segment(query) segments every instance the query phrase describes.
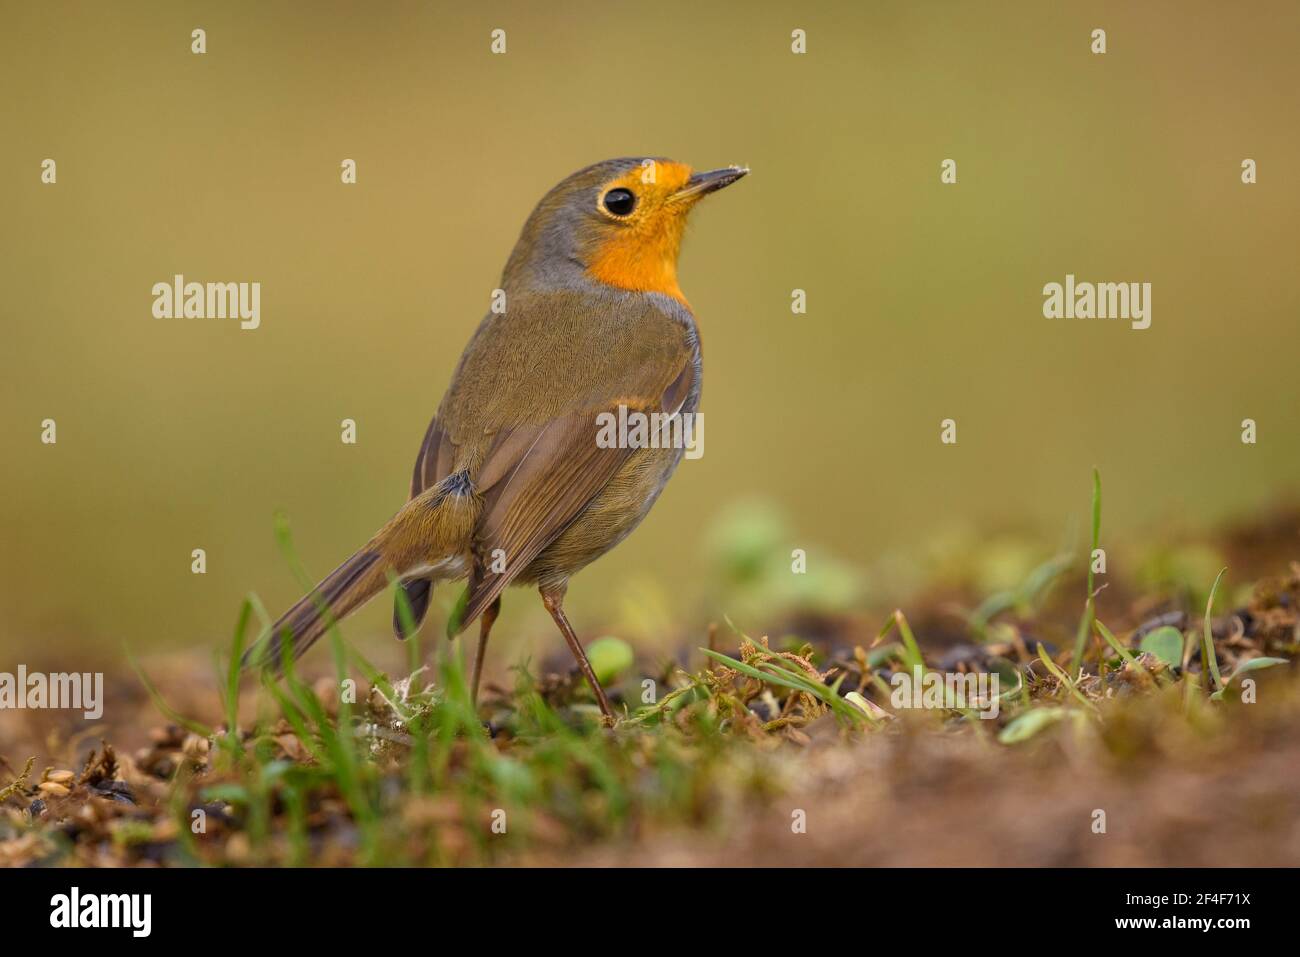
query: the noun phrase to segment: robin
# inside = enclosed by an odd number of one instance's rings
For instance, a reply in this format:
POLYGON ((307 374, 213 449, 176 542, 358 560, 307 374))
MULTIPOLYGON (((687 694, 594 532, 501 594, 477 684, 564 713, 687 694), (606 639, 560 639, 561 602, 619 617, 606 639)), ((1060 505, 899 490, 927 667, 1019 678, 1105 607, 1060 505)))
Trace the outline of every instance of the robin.
MULTIPOLYGON (((480 629, 471 687, 476 702, 485 647, 507 585, 534 584, 591 687, 606 722, 613 721, 609 702, 562 607, 570 577, 623 540, 646 515, 682 457, 683 449, 654 443, 598 441, 601 417, 635 412, 664 421, 695 416, 702 386, 701 352, 695 318, 678 284, 676 267, 687 216, 701 198, 742 178, 749 170, 734 166, 701 173, 667 159, 623 158, 601 162, 574 173, 549 191, 530 215, 506 264, 501 284, 506 308, 486 315, 467 346, 416 456, 408 501, 384 527, 275 623, 268 640, 248 651, 242 664, 280 665, 285 642, 297 658, 331 626, 397 580, 417 625, 427 611, 432 588, 438 582, 468 579, 466 604, 448 631, 455 636, 478 619, 480 629)), ((405 638, 398 609, 393 629, 405 638)))

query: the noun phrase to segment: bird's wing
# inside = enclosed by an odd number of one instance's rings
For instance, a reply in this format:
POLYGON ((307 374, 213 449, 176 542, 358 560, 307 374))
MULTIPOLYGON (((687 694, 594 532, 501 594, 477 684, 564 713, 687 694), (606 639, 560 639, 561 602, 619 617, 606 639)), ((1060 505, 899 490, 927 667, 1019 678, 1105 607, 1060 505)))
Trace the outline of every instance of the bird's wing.
POLYGON ((439 427, 438 419, 436 415, 429 423, 414 464, 409 497, 414 498, 443 479, 450 473, 453 454, 453 450, 444 430, 439 427))
MULTIPOLYGON (((490 564, 494 555, 504 555, 505 572, 477 568, 471 577, 469 599, 459 625, 466 627, 583 511, 636 450, 602 447, 597 443, 600 413, 617 413, 619 406, 638 412, 678 413, 695 386, 697 352, 694 328, 654 308, 631 312, 625 307, 613 316, 591 317, 589 308, 575 323, 562 316, 540 330, 530 331, 526 353, 513 353, 509 333, 497 344, 514 364, 512 375, 500 377, 494 364, 492 385, 505 387, 515 400, 503 403, 496 388, 485 406, 504 411, 504 421, 477 422, 493 434, 473 481, 483 500, 476 551, 490 564)), ((458 380, 472 379, 478 367, 473 356, 463 366, 458 380)), ((451 418, 456 418, 458 393, 449 393, 451 418)), ((475 349, 493 346, 490 338, 475 349)), ((463 432, 466 422, 454 423, 463 432)))
MULTIPOLYGON (((436 415, 429 423, 414 464, 410 487, 410 498, 414 498, 440 482, 450 474, 454 450, 436 415)), ((408 637, 408 623, 417 626, 422 622, 427 612, 435 578, 430 574, 403 581, 399 586, 405 594, 405 611, 400 597, 395 600, 393 619, 393 631, 400 640, 408 637)))

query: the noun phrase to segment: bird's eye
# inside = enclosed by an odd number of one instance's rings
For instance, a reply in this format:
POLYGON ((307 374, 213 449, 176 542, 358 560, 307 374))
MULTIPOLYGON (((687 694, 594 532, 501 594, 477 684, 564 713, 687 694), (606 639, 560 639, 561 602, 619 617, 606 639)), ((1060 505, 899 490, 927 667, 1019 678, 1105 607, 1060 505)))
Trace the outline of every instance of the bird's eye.
POLYGON ((613 215, 621 217, 629 215, 636 206, 636 197, 631 191, 621 188, 615 188, 606 193, 603 199, 603 204, 606 210, 613 215))

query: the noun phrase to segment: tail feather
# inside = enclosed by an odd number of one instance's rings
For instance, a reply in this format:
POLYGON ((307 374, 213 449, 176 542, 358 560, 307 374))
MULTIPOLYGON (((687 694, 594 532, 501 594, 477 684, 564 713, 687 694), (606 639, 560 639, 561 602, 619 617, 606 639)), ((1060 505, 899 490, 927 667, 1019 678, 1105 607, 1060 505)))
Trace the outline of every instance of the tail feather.
POLYGON ((420 577, 402 583, 401 588, 405 595, 406 603, 410 613, 412 631, 408 632, 404 625, 400 596, 395 599, 393 618, 394 633, 399 640, 405 640, 422 622, 427 612, 434 582, 433 577, 420 577))
POLYGON ((268 666, 278 671, 283 665, 283 650, 287 642, 295 660, 336 623, 387 587, 390 574, 400 576, 426 572, 404 584, 417 623, 427 610, 432 582, 440 577, 451 577, 455 563, 449 560, 467 553, 481 502, 464 473, 455 473, 409 501, 363 548, 350 557, 276 621, 267 640, 249 649, 242 658, 241 667, 268 666), (445 569, 434 576, 426 573, 434 566, 445 569))
POLYGON ((284 643, 289 642, 295 660, 328 630, 330 626, 363 604, 387 585, 387 575, 379 551, 363 549, 346 560, 307 595, 302 598, 276 621, 266 642, 247 651, 242 662, 243 668, 257 665, 273 667, 278 672, 282 666, 284 643))

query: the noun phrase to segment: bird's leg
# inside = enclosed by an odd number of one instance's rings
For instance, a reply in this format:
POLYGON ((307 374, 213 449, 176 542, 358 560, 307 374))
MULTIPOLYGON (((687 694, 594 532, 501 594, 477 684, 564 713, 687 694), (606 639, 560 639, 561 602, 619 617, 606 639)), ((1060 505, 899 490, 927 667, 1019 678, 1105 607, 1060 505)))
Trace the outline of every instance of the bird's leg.
POLYGON ((476 708, 482 668, 486 647, 491 629, 500 611, 501 600, 498 596, 480 616, 480 631, 472 673, 471 699, 472 703, 476 708))
POLYGON ((565 587, 555 588, 542 588, 541 595, 545 606, 562 633, 583 674, 594 693, 606 724, 613 725, 614 717, 608 701, 583 648, 562 609, 565 587))

